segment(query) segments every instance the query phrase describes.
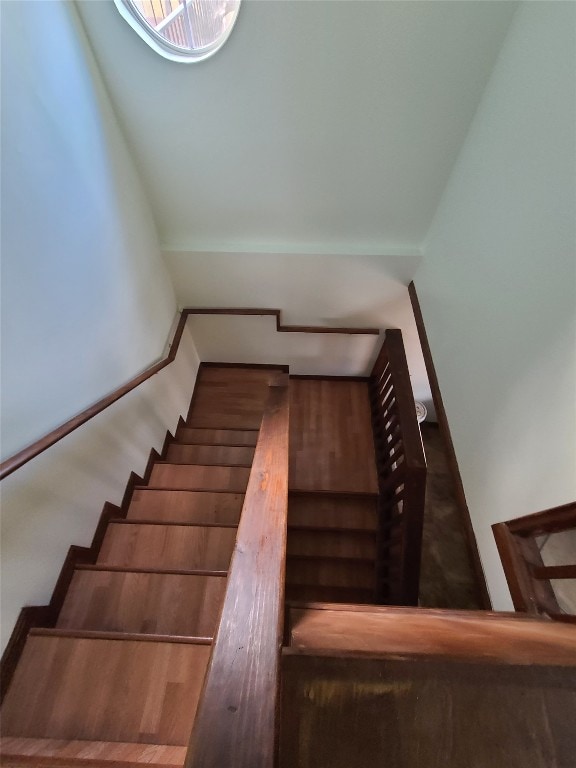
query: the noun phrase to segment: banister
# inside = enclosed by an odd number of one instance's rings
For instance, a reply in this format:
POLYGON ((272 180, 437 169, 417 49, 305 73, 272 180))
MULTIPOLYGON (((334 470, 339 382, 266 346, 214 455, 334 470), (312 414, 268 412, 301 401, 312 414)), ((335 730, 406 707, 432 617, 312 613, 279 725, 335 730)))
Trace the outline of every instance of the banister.
POLYGON ((288 492, 288 431, 289 421, 288 376, 281 374, 272 384, 263 417, 238 529, 223 606, 185 763, 185 768, 272 768, 275 758, 278 708, 279 658, 282 642, 283 624, 288 492))
POLYGON ((576 621, 576 616, 562 612, 550 580, 557 579, 576 578, 576 563, 546 566, 543 561, 536 537, 547 534, 576 529, 576 501, 567 504, 493 525, 492 529, 515 609, 519 611, 537 615, 543 615, 563 621, 576 621))
POLYGON ((379 492, 379 513, 378 540, 379 564, 377 574, 377 601, 387 603, 417 605, 418 597, 426 476, 426 462, 417 418, 401 331, 393 329, 386 331, 383 344, 370 376, 373 426, 377 461, 379 492), (396 572, 391 576, 392 552, 396 553, 393 562, 396 572), (400 533, 400 553, 396 552, 398 543, 396 533, 400 533))
POLYGON ((0 481, 8 476, 113 404, 174 361, 177 353, 187 319, 191 315, 198 314, 260 316, 271 316, 275 318, 277 332, 353 334, 379 335, 379 328, 369 328, 283 325, 281 321, 281 310, 268 308, 184 308, 181 313, 169 350, 166 356, 110 393, 26 447, 0 463, 0 481))

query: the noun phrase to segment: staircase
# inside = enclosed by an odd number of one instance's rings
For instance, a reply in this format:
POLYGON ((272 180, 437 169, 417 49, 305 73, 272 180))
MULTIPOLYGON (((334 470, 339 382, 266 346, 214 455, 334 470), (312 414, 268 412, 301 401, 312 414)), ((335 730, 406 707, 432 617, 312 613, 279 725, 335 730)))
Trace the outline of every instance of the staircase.
POLYGON ((109 520, 95 563, 77 564, 55 626, 31 630, 2 707, 2 764, 75 765, 83 762, 160 765, 183 765, 225 593, 229 566, 271 377, 278 370, 203 366, 200 372, 188 418, 167 441, 162 456, 153 461, 145 485, 134 487, 124 514, 109 520))

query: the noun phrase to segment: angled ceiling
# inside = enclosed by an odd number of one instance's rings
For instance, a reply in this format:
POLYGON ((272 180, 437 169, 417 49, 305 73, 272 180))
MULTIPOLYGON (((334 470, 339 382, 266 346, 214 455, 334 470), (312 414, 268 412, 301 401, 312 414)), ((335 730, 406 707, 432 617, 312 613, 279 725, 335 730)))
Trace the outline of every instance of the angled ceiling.
POLYGON ((228 44, 215 56, 199 64, 181 65, 160 58, 128 27, 111 2, 78 1, 80 14, 129 145, 150 197, 163 249, 193 251, 271 251, 391 254, 418 253, 516 7, 515 2, 423 2, 245 1, 228 44))

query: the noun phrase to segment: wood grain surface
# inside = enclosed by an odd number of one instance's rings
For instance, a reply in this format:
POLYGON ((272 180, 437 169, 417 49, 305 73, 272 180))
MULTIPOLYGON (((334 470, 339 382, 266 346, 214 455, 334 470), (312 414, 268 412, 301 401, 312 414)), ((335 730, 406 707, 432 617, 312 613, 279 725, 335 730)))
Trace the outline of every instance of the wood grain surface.
POLYGON ((289 494, 288 526, 301 526, 322 528, 359 529, 376 530, 377 524, 377 496, 370 497, 344 498, 332 495, 310 494, 289 494))
POLYGON ((239 446, 255 446, 258 438, 258 429, 248 430, 206 429, 191 428, 181 425, 177 428, 176 437, 176 442, 183 444, 216 445, 239 446))
POLYGON ((289 529, 287 556, 299 556, 341 558, 366 560, 374 562, 376 551, 376 542, 375 533, 370 531, 357 532, 289 529))
POLYGON ((470 612, 430 611, 426 609, 406 609, 400 613, 391 609, 381 608, 374 610, 348 611, 342 606, 339 610, 291 607, 289 612, 290 632, 290 644, 298 648, 343 650, 354 653, 418 655, 431 657, 440 656, 470 659, 477 663, 487 662, 515 664, 576 666, 576 626, 541 620, 491 616, 487 619, 482 612, 470 612))
POLYGON ((250 447, 199 445, 172 444, 168 448, 165 460, 174 463, 185 463, 207 465, 251 466, 254 453, 254 449, 250 447))
POLYGON ((374 563, 363 561, 356 562, 343 560, 313 559, 289 557, 287 561, 286 580, 288 585, 309 585, 331 587, 340 587, 366 589, 373 590, 375 582, 375 567, 374 563))
POLYGON ((76 768, 90 765, 94 768, 112 768, 120 765, 124 768, 158 768, 176 768, 184 763, 186 747, 134 743, 79 740, 66 740, 5 737, 0 739, 0 760, 3 766, 13 768, 34 766, 43 766, 54 768, 76 768))
POLYGON ((288 423, 288 396, 286 385, 271 388, 256 450, 254 462, 247 490, 220 623, 192 736, 186 762, 187 768, 204 768, 220 766, 228 768, 273 768, 277 729, 277 709, 279 658, 283 629, 284 575, 287 515, 288 423))
POLYGON ((237 493, 245 493, 250 470, 246 468, 175 464, 158 462, 152 469, 150 480, 150 486, 161 488, 184 490, 219 490, 237 493))
POLYGON ((283 658, 283 684, 280 768, 365 768, 533 768, 573 768, 576 750, 576 669, 563 667, 468 664, 459 662, 403 661, 362 658, 337 658, 293 655, 290 648, 283 658))
POLYGON ((277 375, 278 371, 274 369, 227 368, 223 367, 202 367, 199 373, 196 392, 191 411, 187 419, 187 427, 218 429, 259 429, 268 394, 268 387, 271 380, 277 375))
POLYGON ((290 489, 325 491, 359 491, 378 493, 368 389, 366 382, 290 379, 290 489))
POLYGON ((236 528, 147 524, 111 524, 108 528, 97 562, 101 564, 148 568, 227 570, 234 546, 236 535, 236 528))
POLYGON ((226 578, 211 576, 112 571, 84 569, 75 573, 57 623, 58 628, 213 637, 220 612, 226 586, 226 578))
POLYGON ((139 488, 134 491, 126 518, 144 520, 149 519, 159 521, 205 524, 238 525, 244 497, 242 493, 228 493, 204 491, 181 491, 159 490, 144 488, 139 488))
POLYGON ((194 717, 196 703, 204 677, 210 649, 207 645, 35 636, 30 636, 2 709, 3 732, 5 736, 25 736, 60 739, 80 739, 178 745, 186 745, 194 717))

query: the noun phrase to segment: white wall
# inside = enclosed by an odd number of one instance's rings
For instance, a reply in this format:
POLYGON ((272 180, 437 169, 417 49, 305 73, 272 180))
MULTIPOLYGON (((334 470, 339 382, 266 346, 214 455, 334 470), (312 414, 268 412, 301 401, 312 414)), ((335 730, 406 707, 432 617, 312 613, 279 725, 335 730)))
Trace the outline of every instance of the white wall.
MULTIPOLYGON (((420 253, 407 250, 396 255, 330 253, 166 251, 164 255, 175 286, 179 305, 195 307, 262 307, 281 308, 283 324, 338 326, 361 326, 402 329, 415 397, 424 402, 434 416, 429 386, 407 290, 407 286, 421 261, 420 253)), ((274 323, 270 318, 254 319, 221 318, 217 320, 213 317, 189 320, 202 360, 258 362, 279 362, 289 364, 293 373, 365 375, 375 344, 375 337, 304 336, 300 334, 277 334, 269 332, 274 323)))
MULTIPOLYGON (((146 368, 162 354, 177 309, 171 282, 160 256, 155 227, 134 168, 99 79, 71 2, 15 2, 2 4, 2 452, 4 458, 27 445, 146 368)), ((188 330, 176 362, 131 394, 2 482, 2 646, 7 640, 22 605, 47 602, 70 543, 89 545, 104 501, 119 502, 131 470, 143 472, 150 448, 161 446, 167 428, 173 429, 190 400, 199 361, 188 330)))
POLYGON ((511 603, 490 528, 492 523, 568 502, 576 497, 576 190, 576 92, 573 79, 576 68, 576 5, 562 2, 530 3, 519 8, 429 233, 422 263, 415 279, 474 526, 494 605, 499 609, 509 608, 511 603))
POLYGON ((176 309, 172 286, 160 257, 155 227, 138 178, 103 88, 71 2, 3 2, 2 14, 2 457, 7 457, 69 418, 139 372, 161 355, 176 309))
POLYGON ((2 510, 1 573, 2 601, 1 642, 4 649, 22 605, 43 605, 48 602, 70 544, 89 546, 105 501, 120 504, 131 471, 143 474, 151 448, 161 449, 167 428, 174 431, 180 415, 186 416, 198 369, 199 361, 189 328, 184 333, 176 360, 160 372, 57 444, 2 481, 2 510))

